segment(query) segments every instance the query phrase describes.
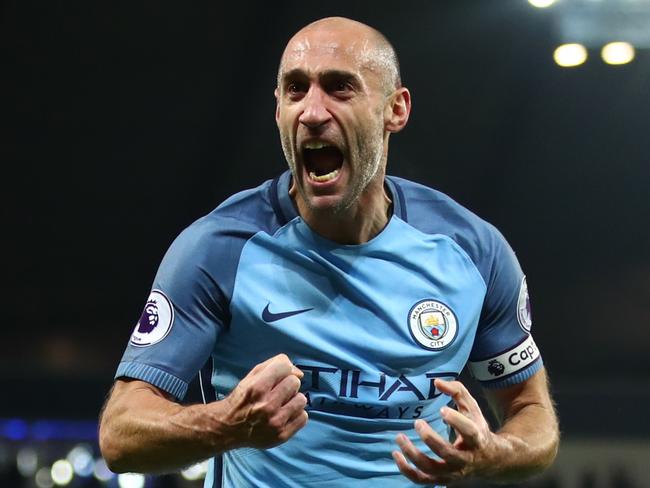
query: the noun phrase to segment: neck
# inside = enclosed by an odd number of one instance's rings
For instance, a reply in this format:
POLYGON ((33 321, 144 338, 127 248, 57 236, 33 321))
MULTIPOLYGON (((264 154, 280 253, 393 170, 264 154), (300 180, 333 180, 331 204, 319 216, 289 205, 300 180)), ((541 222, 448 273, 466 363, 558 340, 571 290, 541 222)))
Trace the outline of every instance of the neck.
POLYGON ((369 241, 382 231, 390 219, 389 211, 392 203, 384 187, 384 180, 385 172, 381 171, 370 183, 358 199, 350 208, 335 213, 328 209, 315 209, 308 206, 293 186, 289 194, 294 200, 301 216, 311 229, 326 239, 342 244, 361 244, 369 241))

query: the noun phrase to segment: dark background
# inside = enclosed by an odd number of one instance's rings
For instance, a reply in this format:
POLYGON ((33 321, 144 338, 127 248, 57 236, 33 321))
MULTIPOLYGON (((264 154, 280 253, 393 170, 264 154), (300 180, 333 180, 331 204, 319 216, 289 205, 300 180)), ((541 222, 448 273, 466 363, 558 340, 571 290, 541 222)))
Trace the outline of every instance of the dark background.
POLYGON ((650 437, 646 412, 650 394, 649 340, 650 240, 649 222, 650 140, 650 51, 640 49, 633 64, 617 67, 604 65, 596 53, 580 68, 563 69, 553 64, 552 51, 559 43, 552 14, 516 0, 471 1, 277 2, 75 2, 4 1, 1 13, 2 68, 0 76, 4 125, 2 132, 2 325, 0 329, 0 417, 96 419, 118 362, 146 298, 159 261, 176 234, 237 190, 255 186, 286 168, 273 118, 275 74, 282 49, 291 35, 307 22, 329 15, 345 15, 377 27, 392 40, 400 56, 403 80, 413 96, 413 113, 407 129, 390 140, 389 172, 441 189, 495 225, 507 236, 527 274, 533 303, 534 333, 549 369, 565 435, 616 435, 650 437))

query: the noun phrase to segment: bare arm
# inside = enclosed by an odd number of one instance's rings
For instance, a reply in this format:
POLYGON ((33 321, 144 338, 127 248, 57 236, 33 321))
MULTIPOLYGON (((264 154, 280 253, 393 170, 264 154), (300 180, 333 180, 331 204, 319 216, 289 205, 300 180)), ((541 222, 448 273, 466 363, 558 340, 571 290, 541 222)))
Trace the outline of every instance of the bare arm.
POLYGON ((488 468, 484 474, 488 477, 493 477, 500 481, 520 480, 539 472, 551 465, 557 453, 559 442, 559 428, 554 406, 549 392, 546 372, 542 370, 525 382, 511 387, 497 390, 486 390, 488 400, 495 414, 502 426, 496 433, 503 441, 502 447, 504 451, 489 463, 492 469, 488 468))
POLYGON ((100 449, 110 469, 116 472, 162 472, 175 470, 231 449, 246 446, 261 448, 271 447, 286 441, 306 424, 305 396, 298 392, 302 374, 285 355, 278 355, 258 365, 244 378, 227 398, 205 405, 183 406, 175 402, 168 394, 149 384, 138 380, 117 380, 100 418, 100 449))
POLYGON ((394 451, 393 456, 401 472, 414 482, 447 484, 468 477, 477 477, 496 482, 508 482, 525 479, 549 466, 556 456, 559 440, 559 430, 555 412, 548 388, 546 373, 542 370, 521 384, 488 392, 489 402, 504 425, 496 432, 491 431, 476 401, 460 382, 436 380, 436 387, 453 398, 459 410, 443 407, 441 414, 444 421, 456 431, 457 437, 453 444, 444 439, 422 420, 416 421, 415 428, 422 439, 442 460, 434 459, 421 452, 401 433, 397 439, 402 452, 394 451), (409 464, 406 457, 414 464, 409 464))

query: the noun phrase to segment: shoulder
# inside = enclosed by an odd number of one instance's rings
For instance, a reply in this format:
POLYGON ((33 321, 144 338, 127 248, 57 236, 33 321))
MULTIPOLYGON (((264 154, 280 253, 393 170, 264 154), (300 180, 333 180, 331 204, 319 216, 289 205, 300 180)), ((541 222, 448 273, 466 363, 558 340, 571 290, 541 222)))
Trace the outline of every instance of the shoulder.
POLYGON ((485 268, 493 256, 498 253, 501 246, 507 245, 503 236, 494 226, 471 211, 444 193, 421 184, 401 178, 390 176, 389 180, 395 185, 401 201, 401 217, 410 225, 422 232, 428 234, 444 235, 452 239, 466 252, 479 268, 485 268))
POLYGON ((272 180, 268 180, 255 188, 244 190, 229 197, 213 210, 195 221, 183 230, 176 238, 168 250, 166 258, 186 262, 202 263, 216 259, 222 261, 230 259, 237 259, 240 252, 247 241, 255 234, 261 232, 272 234, 276 232, 282 224, 270 200, 270 193, 272 185, 272 180))
POLYGON ((245 239, 260 231, 274 233, 281 225, 273 207, 270 202, 270 191, 272 180, 268 180, 257 187, 241 191, 229 197, 209 213, 196 220, 181 232, 179 238, 196 247, 200 247, 215 238, 224 239, 245 239))

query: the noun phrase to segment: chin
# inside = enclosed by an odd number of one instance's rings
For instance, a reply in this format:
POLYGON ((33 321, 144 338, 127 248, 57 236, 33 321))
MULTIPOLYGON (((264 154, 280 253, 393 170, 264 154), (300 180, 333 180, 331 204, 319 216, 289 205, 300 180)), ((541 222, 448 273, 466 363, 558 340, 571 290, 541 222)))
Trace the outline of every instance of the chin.
POLYGON ((349 207, 349 202, 346 202, 344 198, 340 195, 321 195, 319 196, 312 196, 306 199, 306 203, 310 210, 320 213, 337 214, 342 212, 349 207))

